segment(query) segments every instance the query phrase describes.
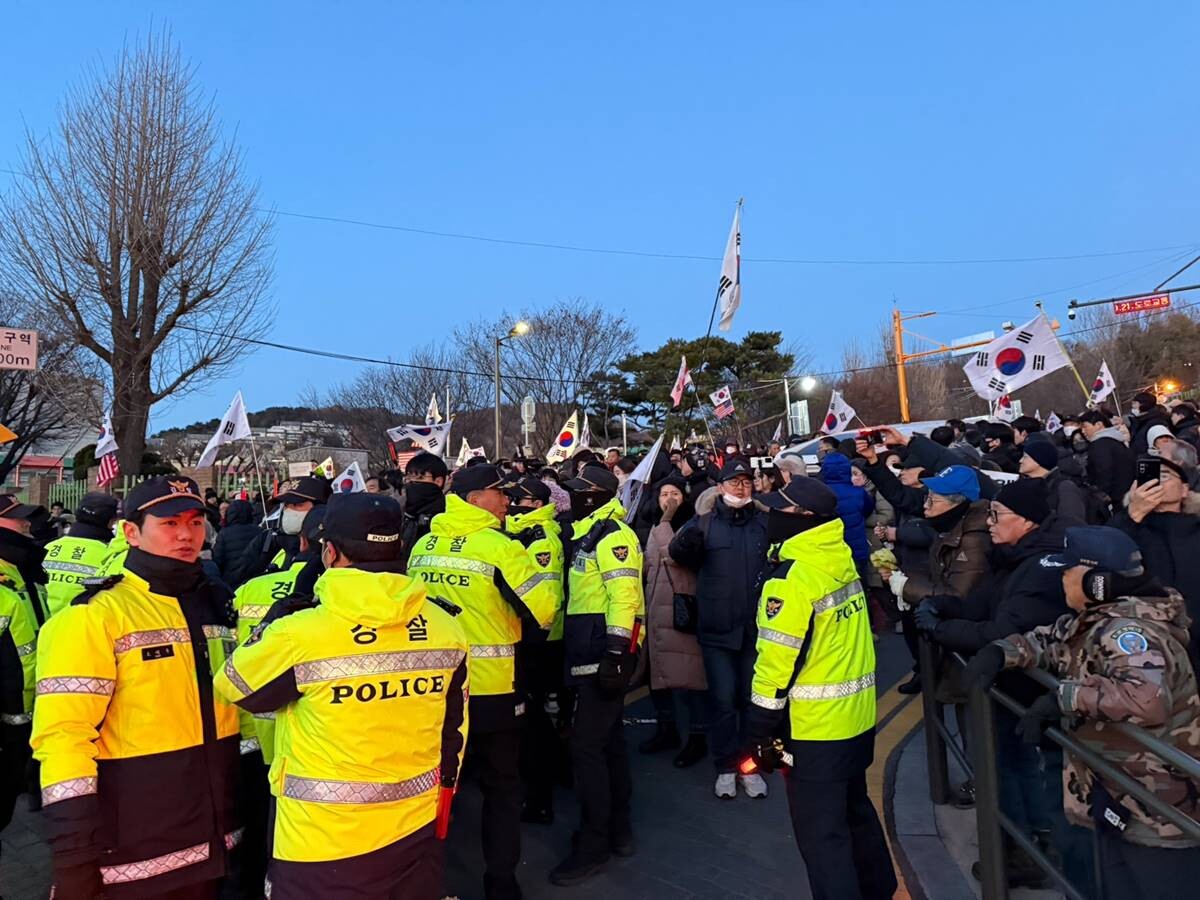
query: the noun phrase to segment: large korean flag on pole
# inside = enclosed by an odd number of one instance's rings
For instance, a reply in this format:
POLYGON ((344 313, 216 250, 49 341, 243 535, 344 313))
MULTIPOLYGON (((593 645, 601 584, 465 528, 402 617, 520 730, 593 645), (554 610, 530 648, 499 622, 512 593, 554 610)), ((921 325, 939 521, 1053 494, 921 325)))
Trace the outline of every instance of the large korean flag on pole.
POLYGON ((388 437, 395 443, 407 438, 424 450, 438 456, 444 456, 449 444, 449 437, 452 423, 448 422, 444 424, 423 426, 412 424, 401 425, 387 430, 388 437))
POLYGON ((1057 338, 1049 321, 1044 314, 1039 314, 1036 318, 993 341, 973 355, 964 370, 976 393, 989 401, 994 401, 1057 370, 1072 365, 1070 360, 1057 338))
POLYGON ((213 465, 221 446, 251 435, 242 394, 238 391, 229 406, 221 421, 215 434, 210 440, 197 464, 198 469, 213 465))
POLYGON ((718 328, 722 331, 729 331, 735 314, 741 302, 740 263, 740 213, 742 201, 739 199, 723 259, 717 295, 717 299, 720 315, 718 328))

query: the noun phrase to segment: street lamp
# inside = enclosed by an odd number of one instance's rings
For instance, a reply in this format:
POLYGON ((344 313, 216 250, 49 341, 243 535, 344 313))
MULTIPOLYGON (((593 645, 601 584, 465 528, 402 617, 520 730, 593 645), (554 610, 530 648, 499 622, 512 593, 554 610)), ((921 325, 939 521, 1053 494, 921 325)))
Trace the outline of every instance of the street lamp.
POLYGON ((805 393, 811 392, 816 386, 817 382, 815 378, 811 376, 806 376, 801 379, 800 386, 805 393))
POLYGON ((530 325, 527 321, 519 320, 511 328, 508 334, 495 338, 495 367, 494 371, 495 391, 494 426, 495 455, 493 462, 501 457, 501 425, 500 421, 501 393, 500 353, 502 343, 512 338, 524 336, 530 331, 530 325))

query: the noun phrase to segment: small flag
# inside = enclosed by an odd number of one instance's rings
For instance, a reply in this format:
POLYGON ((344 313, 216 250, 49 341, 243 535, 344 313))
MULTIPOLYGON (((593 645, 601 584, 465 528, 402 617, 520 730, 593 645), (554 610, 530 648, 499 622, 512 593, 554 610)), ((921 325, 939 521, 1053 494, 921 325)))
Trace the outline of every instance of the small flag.
POLYGON ((677 434, 672 440, 670 447, 671 451, 681 450, 682 449, 680 440, 677 434))
POLYGON ((397 442, 408 439, 421 448, 438 456, 443 456, 445 451, 449 444, 449 436, 452 423, 448 422, 443 424, 431 425, 402 425, 386 430, 390 440, 397 442))
POLYGON ((1092 386, 1091 393, 1091 402, 1093 405, 1099 403, 1113 392, 1116 387, 1115 381, 1107 365, 1106 361, 1102 361, 1099 372, 1092 386))
POLYGON ((686 361, 686 357, 681 355, 681 364, 677 378, 671 392, 671 396, 673 403, 673 408, 678 408, 688 385, 694 385, 686 361))
POLYGON ((579 444, 581 449, 590 449, 592 436, 590 429, 590 425, 589 418, 585 410, 583 416, 583 426, 579 444))
POLYGON ((1060 419, 1053 410, 1052 410, 1045 424, 1047 431, 1054 433, 1062 429, 1062 424, 1060 419))
POLYGON ((722 419, 734 413, 734 406, 729 386, 720 387, 716 392, 710 394, 710 398, 714 406, 714 413, 717 419, 722 419))
POLYGON ((471 448, 467 440, 463 438, 459 453, 455 465, 456 468, 462 468, 471 458, 480 457, 485 457, 485 452, 482 447, 478 448, 471 448))
POLYGON ((844 401, 841 392, 834 390, 832 394, 827 414, 820 430, 824 433, 829 434, 845 430, 850 421, 856 416, 856 410, 844 401))
POLYGON ((1009 396, 1007 394, 997 399, 995 406, 995 417, 1006 422, 1012 422, 1018 417, 1017 412, 1012 403, 1009 396))
POLYGON ((771 443, 781 443, 783 439, 783 430, 784 420, 781 418, 775 429, 771 439, 771 443))
POLYGON ((345 471, 333 479, 332 489, 336 493, 345 493, 366 492, 365 483, 357 460, 351 462, 345 471))
POLYGON ((313 474, 319 474, 332 481, 336 470, 332 457, 328 457, 315 467, 313 474))
POLYGON ((1059 369, 1070 365, 1070 360, 1054 333, 1051 323, 1043 314, 993 341, 975 353, 963 369, 978 396, 994 401, 1059 369))
POLYGON ((717 303, 720 309, 719 330, 729 332, 735 314, 741 302, 740 263, 740 219, 741 201, 736 208, 723 260, 717 296, 717 303))
POLYGON ((438 408, 436 392, 431 396, 431 400, 425 418, 425 425, 435 425, 441 422, 442 417, 438 408))
POLYGON ((578 440, 579 436, 577 412, 573 411, 562 428, 554 443, 546 455, 546 459, 549 464, 555 464, 569 459, 578 448, 578 440))
POLYGON ((1034 414, 1034 418, 1040 422, 1042 421, 1040 412, 1040 408, 1036 409, 1034 414))
POLYGON ((660 453, 665 437, 665 433, 659 437, 619 489, 618 494, 626 510, 626 522, 632 522, 640 507, 642 493, 646 484, 652 480, 654 466, 660 453))
POLYGON ((111 420, 111 415, 106 415, 97 442, 95 453, 97 459, 109 454, 117 452, 118 448, 111 420))
POLYGON ((239 390, 235 395, 221 421, 215 434, 210 440, 197 464, 198 469, 210 466, 215 462, 219 448, 225 444, 250 436, 251 432, 242 395, 239 390))

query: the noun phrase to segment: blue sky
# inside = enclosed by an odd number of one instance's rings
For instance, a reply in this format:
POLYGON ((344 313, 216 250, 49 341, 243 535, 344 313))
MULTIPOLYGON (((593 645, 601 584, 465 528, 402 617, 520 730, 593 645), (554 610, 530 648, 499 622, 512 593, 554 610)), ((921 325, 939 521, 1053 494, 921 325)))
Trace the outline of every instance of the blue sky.
MULTIPOLYGON (((168 23, 240 143, 266 202, 281 210, 524 240, 719 257, 736 197, 744 196, 744 304, 731 335, 775 327, 813 347, 819 369, 836 369, 847 340, 873 341, 895 298, 902 308, 946 311, 919 330, 945 340, 1032 315, 1032 295, 1060 315, 1067 300, 1147 289, 1171 271, 1172 250, 1106 257, 979 265, 805 265, 753 262, 754 258, 910 260, 1062 256, 1200 244, 1196 214, 1200 172, 1194 62, 1181 39, 1199 32, 1200 8, 1190 3, 931 4, 913 3, 329 3, 147 4, 99 3, 9 5, 0 54, 0 168, 17 164, 24 127, 45 132, 64 89, 92 63, 110 61, 124 39, 168 23)), ((700 336, 707 323, 720 263, 577 253, 470 242, 279 217, 274 296, 281 311, 269 339, 370 356, 398 356, 481 314, 581 295, 626 312, 646 348, 672 336, 700 336)), ((293 402, 302 388, 351 378, 359 366, 263 350, 248 357, 239 374, 155 411, 153 428, 219 415, 238 386, 252 408, 293 402)))

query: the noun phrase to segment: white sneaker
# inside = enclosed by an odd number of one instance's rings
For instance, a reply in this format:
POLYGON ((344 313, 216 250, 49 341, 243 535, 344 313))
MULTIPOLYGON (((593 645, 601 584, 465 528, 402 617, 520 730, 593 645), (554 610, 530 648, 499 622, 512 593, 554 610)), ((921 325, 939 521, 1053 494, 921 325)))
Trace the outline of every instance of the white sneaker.
POLYGON ((767 785, 764 779, 758 774, 751 774, 738 776, 738 780, 741 785, 743 790, 748 797, 754 799, 765 798, 768 793, 767 785))
POLYGON ((716 779, 714 791, 717 798, 722 799, 734 799, 737 793, 736 788, 737 781, 735 775, 730 773, 719 774, 716 779))

